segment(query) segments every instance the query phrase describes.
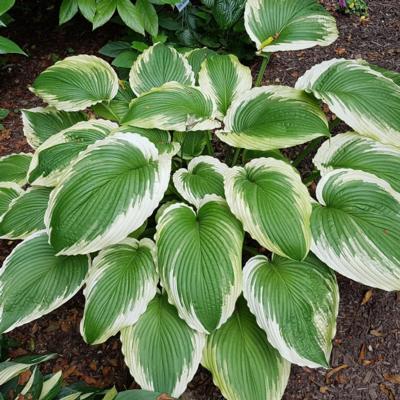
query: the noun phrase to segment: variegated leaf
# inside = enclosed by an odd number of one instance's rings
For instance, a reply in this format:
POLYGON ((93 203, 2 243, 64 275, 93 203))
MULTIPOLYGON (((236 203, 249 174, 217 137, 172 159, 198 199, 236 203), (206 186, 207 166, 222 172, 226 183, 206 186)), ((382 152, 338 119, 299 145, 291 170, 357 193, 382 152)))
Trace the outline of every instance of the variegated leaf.
POLYGON ((13 154, 0 157, 0 182, 13 182, 17 184, 22 186, 27 183, 27 174, 32 157, 32 154, 19 153, 17 154, 13 154))
POLYGON ((0 220, 2 216, 6 211, 7 211, 11 202, 18 197, 24 193, 24 192, 16 183, 10 182, 0 182, 0 220))

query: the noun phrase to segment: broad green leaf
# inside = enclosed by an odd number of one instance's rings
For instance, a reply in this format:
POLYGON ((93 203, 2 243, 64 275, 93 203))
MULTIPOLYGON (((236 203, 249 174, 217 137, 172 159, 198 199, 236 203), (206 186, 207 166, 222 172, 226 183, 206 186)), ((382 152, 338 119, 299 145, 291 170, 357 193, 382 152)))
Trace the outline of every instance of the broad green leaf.
POLYGON ((24 134, 29 144, 35 149, 41 145, 46 140, 55 134, 79 122, 87 120, 87 116, 82 112, 71 112, 59 111, 52 107, 38 107, 36 108, 21 110, 22 116, 24 134))
POLYGON ((197 207, 198 207, 206 195, 214 194, 222 198, 225 198, 224 189, 224 175, 228 168, 225 164, 221 162, 217 159, 209 156, 201 156, 193 159, 189 162, 187 169, 183 168, 177 170, 173 176, 173 180, 175 187, 181 196, 187 201, 197 207))
POLYGON ((0 157, 0 182, 13 182, 18 184, 22 186, 27 183, 27 174, 32 157, 32 154, 18 153, 0 157))
POLYGON ((96 11, 95 15, 93 19, 93 30, 94 30, 103 25, 111 19, 117 8, 117 4, 118 0, 98 0, 96 6, 96 11))
POLYGON ((353 132, 346 133, 337 135, 331 139, 326 141, 319 149, 313 161, 316 166, 321 172, 323 176, 334 169, 349 168, 349 169, 360 170, 371 173, 386 181, 398 192, 400 192, 400 148, 389 145, 386 145, 371 139, 363 137, 353 132))
POLYGON ((223 326, 208 337, 206 346, 204 350, 202 364, 212 373, 214 383, 221 391, 223 396, 228 400, 280 400, 286 387, 290 372, 290 364, 279 355, 278 351, 271 346, 264 331, 258 326, 255 318, 250 312, 244 300, 240 298, 233 315, 223 326))
POLYGON ((126 25, 134 31, 143 35, 146 33, 144 31, 145 27, 145 17, 141 14, 142 10, 138 7, 133 5, 131 0, 117 0, 117 7, 118 13, 121 18, 126 25))
POLYGON ((155 145, 160 154, 163 153, 168 153, 172 155, 176 155, 179 151, 180 147, 179 143, 173 142, 171 140, 171 136, 168 131, 164 130, 152 129, 145 129, 126 125, 120 128, 120 132, 131 132, 139 134, 147 139, 155 145))
POLYGON ((213 15, 219 27, 225 30, 232 28, 238 21, 243 15, 244 10, 246 2, 246 0, 214 0, 213 5, 213 15))
POLYGON ((400 290, 400 247, 398 243, 400 235, 400 194, 392 189, 387 182, 367 172, 344 169, 339 169, 326 174, 318 184, 316 194, 320 205, 314 205, 311 221, 311 226, 313 239, 311 249, 314 254, 332 269, 349 278, 366 285, 386 290, 400 290))
POLYGON ((386 144, 400 146, 400 87, 379 72, 360 62, 353 60, 333 59, 317 65, 306 72, 296 83, 296 87, 312 93, 316 97, 327 103, 331 111, 358 133, 386 144))
POLYGON ((28 381, 23 388, 18 397, 21 396, 34 400, 39 399, 41 391, 42 391, 43 383, 43 377, 38 367, 36 366, 35 366, 30 377, 28 381))
POLYGON ((96 13, 96 0, 77 0, 79 9, 82 14, 88 21, 93 23, 94 17, 96 13))
POLYGON ((152 37, 157 36, 158 32, 158 16, 156 11, 154 7, 149 0, 137 0, 136 5, 137 12, 138 12, 142 19, 145 31, 149 33, 152 37))
POLYGON ((96 104, 93 108, 97 115, 102 118, 112 120, 118 122, 122 120, 128 111, 130 103, 135 96, 130 87, 127 81, 120 81, 118 92, 116 96, 112 100, 96 104))
POLYGON ((49 245, 47 233, 42 231, 34 234, 15 247, 11 254, 6 258, 0 271, 0 302, 2 306, 0 310, 0 332, 2 333, 10 331, 19 326, 23 325, 51 312, 66 302, 76 294, 83 284, 91 260, 86 256, 62 257, 56 257, 56 251, 49 245))
POLYGON ((236 301, 241 292, 242 286, 242 270, 241 265, 242 257, 243 231, 241 225, 231 213, 225 201, 213 195, 206 196, 196 212, 190 207, 182 203, 174 204, 167 208, 162 214, 157 225, 156 240, 158 252, 159 271, 162 285, 167 292, 170 302, 176 305, 180 316, 192 328, 205 333, 210 333, 222 325, 230 316, 234 309, 236 301))
POLYGON ((27 55, 16 43, 6 37, 0 36, 0 55, 7 54, 16 54, 27 55))
POLYGON ((0 182, 0 220, 2 219, 1 218, 8 209, 11 202, 18 197, 24 193, 22 189, 15 183, 11 182, 0 182))
POLYGON ((7 211, 2 216, 0 219, 0 238, 3 239, 16 240, 25 238, 36 232, 45 228, 44 221, 44 216, 48 206, 49 198, 52 189, 43 187, 32 187, 11 202, 7 211))
POLYGON ((256 256, 249 260, 244 269, 244 295, 252 312, 256 316, 258 324, 267 334, 269 342, 277 349, 284 358, 296 364, 313 368, 322 367, 328 368, 332 344, 336 331, 336 318, 338 313, 339 299, 339 291, 335 275, 330 269, 310 254, 304 261, 294 261, 274 255, 271 261, 266 256, 256 256))
POLYGON ((126 391, 120 392, 115 399, 116 400, 174 400, 173 398, 164 393, 146 391, 144 390, 128 390, 126 391))
POLYGON ((39 400, 53 400, 59 392, 61 390, 63 379, 62 375, 62 371, 61 370, 54 374, 48 379, 43 382, 42 390, 39 397, 39 400))
POLYGON ((102 250, 94 260, 87 279, 84 293, 86 300, 84 314, 81 324, 81 331, 85 341, 91 344, 97 344, 102 343, 125 327, 135 324, 139 318, 145 311, 148 304, 156 294, 158 279, 155 262, 155 244, 149 239, 138 240, 129 238, 118 244, 102 250))
POLYGON ((0 16, 4 14, 8 11, 14 6, 15 2, 15 0, 2 0, 0 3, 0 16))
POLYGON ((61 25, 67 22, 73 18, 77 13, 78 11, 78 0, 63 0, 60 7, 59 16, 59 25, 61 25))
POLYGON ((233 167, 225 174, 225 192, 227 201, 232 212, 242 223, 245 230, 261 245, 276 254, 296 260, 303 260, 307 255, 310 247, 311 237, 310 227, 311 205, 311 198, 297 171, 285 162, 271 158, 259 158, 251 161, 244 167, 233 167))
POLYGON ((252 85, 252 79, 251 70, 247 67, 241 64, 236 56, 232 55, 215 55, 205 60, 202 65, 199 75, 199 84, 202 92, 210 96, 216 103, 220 117, 224 117, 232 102, 240 97, 245 92, 251 89, 252 85))
POLYGON ((201 66, 204 61, 210 57, 217 54, 216 52, 206 47, 202 47, 204 48, 200 48, 194 49, 186 53, 185 54, 185 58, 186 57, 195 75, 197 82, 199 71, 200 73, 201 66))
POLYGON ((118 78, 115 72, 107 62, 95 56, 87 55, 70 56, 57 62, 52 66, 48 68, 38 76, 31 87, 31 91, 41 98, 50 105, 60 110, 69 111, 79 111, 98 103, 110 100, 116 96, 118 89, 118 78))
POLYGON ((124 51, 131 49, 132 49, 131 44, 130 42, 124 41, 119 40, 121 41, 116 40, 118 41, 110 41, 103 46, 98 52, 103 55, 109 57, 115 58, 116 57, 124 51))
POLYGON ((157 43, 146 50, 140 55, 132 67, 129 79, 132 90, 138 96, 151 90, 151 89, 160 87, 166 83, 171 82, 177 82, 183 85, 194 85, 195 81, 194 74, 186 58, 174 49, 161 43, 157 43))
POLYGON ((131 102, 129 110, 122 122, 128 124, 139 127, 149 129, 155 128, 159 129, 183 131, 190 130, 204 130, 216 128, 217 122, 212 120, 214 113, 214 105, 211 99, 203 94, 200 89, 194 87, 186 86, 176 82, 169 82, 158 88, 155 88, 135 99, 131 102))
POLYGON ((302 91, 283 86, 268 86, 259 88, 254 88, 238 98, 230 107, 224 120, 224 130, 218 131, 217 136, 226 143, 235 147, 258 150, 269 150, 290 147, 304 143, 321 136, 329 136, 329 130, 327 121, 317 102, 302 91))
POLYGON ((190 160, 202 154, 208 142, 211 140, 209 131, 191 131, 187 132, 173 132, 173 141, 180 144, 179 156, 185 160, 190 160))
POLYGON ((150 303, 147 309, 136 324, 121 331, 122 351, 125 357, 125 361, 129 368, 132 375, 137 383, 144 389, 159 392, 169 393, 175 397, 179 397, 185 390, 187 385, 192 379, 199 365, 205 341, 204 335, 189 328, 184 321, 179 318, 177 311, 168 301, 166 295, 157 295, 150 303))
POLYGON ((32 366, 40 363, 48 361, 55 358, 56 354, 44 354, 46 355, 26 356, 20 357, 11 361, 7 361, 0 363, 0 386, 5 384, 7 382, 16 377, 23 372, 27 370, 32 366))
POLYGON ((274 0, 248 0, 246 4, 245 13, 245 25, 247 33, 255 44, 259 52, 270 52, 305 49, 316 46, 327 46, 333 43, 337 39, 338 35, 335 18, 325 10, 325 8, 316 0, 282 0, 278 1, 274 0))
POLYGON ((80 122, 52 136, 39 146, 32 159, 28 173, 28 182, 34 185, 49 186, 56 186, 66 169, 75 158, 90 145, 97 141, 105 138, 114 130, 118 129, 118 125, 106 120, 89 120, 91 121, 80 122))
POLYGON ((138 52, 135 50, 130 49, 125 51, 121 53, 112 61, 112 65, 116 67, 121 68, 131 69, 138 56, 138 52))
POLYGON ((373 64, 371 64, 365 61, 366 60, 359 59, 358 62, 364 65, 366 65, 390 79, 396 84, 399 86, 400 84, 400 73, 395 71, 389 70, 373 64))
POLYGON ((147 139, 137 134, 129 133, 119 133, 102 140, 98 141, 80 155, 52 193, 45 221, 49 231, 50 241, 59 254, 82 254, 95 252, 107 246, 118 243, 143 224, 159 204, 168 186, 171 168, 171 154, 159 154, 155 146, 147 139))

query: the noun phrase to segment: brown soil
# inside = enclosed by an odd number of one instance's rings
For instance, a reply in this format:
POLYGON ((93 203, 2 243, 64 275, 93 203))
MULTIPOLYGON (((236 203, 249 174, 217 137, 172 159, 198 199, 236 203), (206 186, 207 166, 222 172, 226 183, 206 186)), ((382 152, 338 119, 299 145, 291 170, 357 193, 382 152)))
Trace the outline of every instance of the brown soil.
MULTIPOLYGON (((284 400, 327 399, 351 400, 366 399, 400 399, 400 294, 368 289, 343 277, 339 277, 341 297, 338 330, 334 345, 331 364, 334 369, 329 372, 321 369, 313 370, 294 366, 284 400)), ((110 39, 118 38, 121 29, 109 24, 94 33, 82 18, 75 18, 72 23, 60 28, 56 25, 57 11, 52 1, 36 1, 38 13, 35 19, 22 8, 12 10, 15 21, 6 32, 29 53, 30 57, 10 56, 0 71, 0 107, 12 110, 4 124, 6 129, 0 132, 0 155, 30 150, 23 136, 19 109, 37 106, 41 103, 26 88, 40 72, 55 61, 71 54, 87 53, 93 54, 110 39)), ((28 352, 55 352, 59 354, 58 358, 44 367, 46 371, 63 369, 66 382, 84 381, 89 384, 107 387, 116 384, 119 389, 135 387, 122 358, 118 338, 113 338, 101 346, 87 346, 79 335, 79 323, 82 313, 83 296, 79 295, 58 310, 39 320, 14 330, 10 335, 19 342, 19 347, 11 352, 13 357, 28 352)), ((265 84, 282 84, 293 85, 298 77, 314 64, 334 57, 361 58, 393 70, 400 70, 400 11, 399 0, 370 0, 370 19, 362 24, 357 17, 336 15, 341 36, 336 43, 327 48, 316 48, 304 51, 275 54, 267 70, 265 84)), ((223 398, 213 385, 210 375, 201 368, 183 398, 201 400, 223 398)), ((0 263, 11 251, 10 242, 0 245, 0 263)), ((303 172, 310 170, 310 159, 306 159, 301 167, 303 172)), ((335 0, 325 0, 325 4, 333 13, 335 0)), ((257 62, 253 67, 256 74, 258 67, 257 62)))

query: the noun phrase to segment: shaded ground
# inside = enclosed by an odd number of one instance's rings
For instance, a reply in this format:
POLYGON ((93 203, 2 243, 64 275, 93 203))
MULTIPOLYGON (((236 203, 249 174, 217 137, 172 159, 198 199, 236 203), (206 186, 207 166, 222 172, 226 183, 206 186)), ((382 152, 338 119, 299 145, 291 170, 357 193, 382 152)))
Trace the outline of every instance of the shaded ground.
MULTIPOLYGON (((400 296, 395 293, 387 293, 377 290, 370 292, 363 286, 339 277, 341 299, 338 326, 331 363, 334 369, 330 371, 314 370, 292 366, 292 373, 284 400, 324 399, 354 400, 363 399, 400 399, 400 296)), ((118 37, 119 29, 109 24, 104 28, 92 33, 88 24, 79 17, 61 29, 56 25, 57 12, 50 1, 41 1, 37 9, 46 9, 44 13, 32 21, 23 8, 13 13, 16 21, 7 32, 30 54, 30 58, 10 57, 7 64, 0 71, 0 107, 12 110, 4 124, 6 129, 0 132, 0 155, 29 150, 23 137, 19 109, 34 107, 41 103, 26 89, 37 74, 58 59, 71 54, 86 53, 93 54, 110 39, 118 37)), ((57 352, 61 356, 44 367, 49 371, 63 368, 66 381, 84 380, 89 384, 105 386, 115 384, 121 389, 132 386, 132 381, 121 357, 119 341, 116 337, 99 346, 87 346, 80 337, 79 328, 83 302, 82 294, 46 317, 17 329, 9 335, 19 341, 21 346, 12 352, 17 356, 25 351, 38 352, 57 352)), ((390 69, 400 70, 400 0, 370 1, 370 20, 362 25, 357 17, 337 16, 341 39, 328 48, 316 48, 305 51, 275 54, 268 68, 265 83, 293 85, 299 76, 316 63, 335 57, 362 58, 390 69)), ((222 399, 206 371, 200 370, 185 395, 188 400, 222 399)), ((9 244, 3 243, 0 249, 0 263, 10 251, 9 244)), ((333 11, 334 0, 325 1, 326 6, 333 11)), ((308 168, 310 163, 307 159, 301 167, 304 173, 308 168)), ((259 70, 257 63, 253 68, 255 73, 259 70)))

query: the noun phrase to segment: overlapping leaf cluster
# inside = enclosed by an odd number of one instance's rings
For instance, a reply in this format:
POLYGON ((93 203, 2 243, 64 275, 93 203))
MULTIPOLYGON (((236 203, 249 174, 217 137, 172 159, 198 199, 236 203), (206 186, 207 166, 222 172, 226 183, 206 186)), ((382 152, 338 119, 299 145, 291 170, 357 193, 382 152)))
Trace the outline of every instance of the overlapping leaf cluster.
MULTIPOLYGON (((101 343, 121 331, 122 350, 133 377, 145 389, 180 396, 201 363, 212 372, 215 383, 227 399, 281 399, 288 379, 290 362, 311 367, 327 367, 336 329, 339 295, 334 270, 362 283, 387 290, 400 290, 400 249, 396 244, 400 233, 400 201, 398 168, 400 161, 400 76, 358 60, 335 59, 319 64, 300 77, 295 88, 284 86, 252 87, 252 73, 233 55, 211 54, 200 48, 185 54, 159 43, 146 50, 132 65, 129 82, 120 82, 109 64, 94 56, 73 56, 59 62, 42 73, 32 85, 32 90, 50 106, 24 111, 24 130, 35 154, 12 155, 1 159, 0 232, 2 239, 26 239, 13 250, 0 271, 0 332, 8 331, 56 309, 85 285, 86 304, 80 332, 88 343, 101 343), (295 168, 276 151, 327 136, 314 161, 322 176, 313 199, 295 168), (257 152, 262 156, 230 167, 203 150, 211 134, 231 146, 257 152), (330 138, 328 121, 321 107, 321 100, 355 131, 330 138), (251 238, 273 254, 253 256, 242 269, 243 247, 251 238), (101 119, 88 119, 83 110, 89 106, 101 119), (185 146, 187 138, 199 146, 185 146)), ((246 26, 260 52, 303 48, 319 44, 327 45, 335 39, 335 22, 320 5, 310 0, 305 8, 296 1, 249 0, 246 5, 246 26)))

